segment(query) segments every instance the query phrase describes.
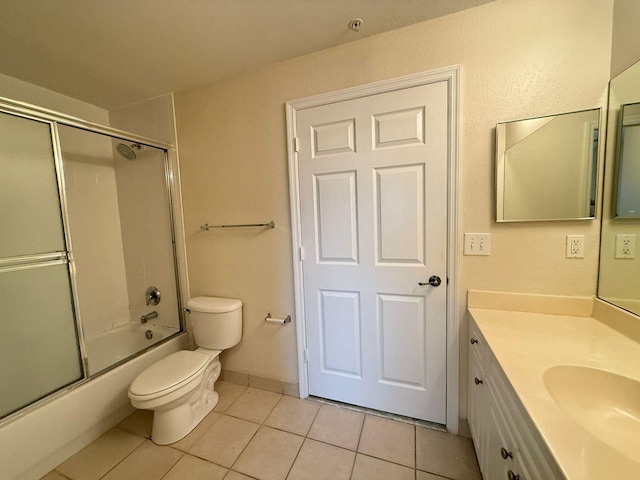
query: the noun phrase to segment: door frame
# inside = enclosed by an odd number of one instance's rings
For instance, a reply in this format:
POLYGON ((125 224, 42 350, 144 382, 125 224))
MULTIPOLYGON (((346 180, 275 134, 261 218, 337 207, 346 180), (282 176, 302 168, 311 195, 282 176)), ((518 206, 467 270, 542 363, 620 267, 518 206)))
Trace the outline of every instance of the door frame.
POLYGON ((300 198, 298 174, 297 135, 296 115, 299 110, 440 82, 446 82, 448 87, 448 129, 449 133, 447 167, 448 182, 447 203, 447 267, 446 360, 446 429, 454 434, 458 434, 459 412, 459 325, 458 272, 458 169, 460 97, 460 65, 455 65, 442 68, 312 96, 286 102, 287 144, 294 285, 294 292, 298 365, 299 396, 306 399, 309 395, 307 366, 308 352, 306 341, 306 323, 304 302, 303 266, 301 245, 300 198))

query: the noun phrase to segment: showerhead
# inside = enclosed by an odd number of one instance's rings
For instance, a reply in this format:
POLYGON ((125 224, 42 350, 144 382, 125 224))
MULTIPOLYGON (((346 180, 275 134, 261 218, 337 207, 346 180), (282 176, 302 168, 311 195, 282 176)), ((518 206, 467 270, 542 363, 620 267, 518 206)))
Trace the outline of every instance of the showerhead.
POLYGON ((124 143, 119 143, 116 148, 120 155, 129 160, 134 160, 136 157, 136 151, 140 151, 142 148, 142 144, 134 143, 130 145, 122 144, 124 143))

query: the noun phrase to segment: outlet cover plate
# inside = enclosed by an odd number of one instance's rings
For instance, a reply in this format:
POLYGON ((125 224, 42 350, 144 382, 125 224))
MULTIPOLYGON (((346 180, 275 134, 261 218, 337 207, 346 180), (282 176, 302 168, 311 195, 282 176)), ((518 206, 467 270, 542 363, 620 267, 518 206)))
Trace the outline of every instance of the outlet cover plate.
POLYGON ((566 258, 584 258, 584 235, 566 235, 566 258))
POLYGON ((635 252, 637 236, 633 234, 615 234, 615 259, 635 259, 635 252))
POLYGON ((476 255, 489 256, 491 249, 491 233, 464 233, 464 255, 476 255))

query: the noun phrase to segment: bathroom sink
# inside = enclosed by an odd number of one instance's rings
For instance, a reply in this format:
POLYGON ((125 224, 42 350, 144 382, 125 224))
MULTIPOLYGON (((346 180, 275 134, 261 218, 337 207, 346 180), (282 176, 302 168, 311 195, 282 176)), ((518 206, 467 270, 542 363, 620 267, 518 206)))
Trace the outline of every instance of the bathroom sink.
POLYGON ((586 430, 600 440, 622 453, 636 460, 640 460, 640 382, 614 373, 594 368, 567 365, 549 368, 543 375, 544 385, 556 403, 565 413, 586 430))

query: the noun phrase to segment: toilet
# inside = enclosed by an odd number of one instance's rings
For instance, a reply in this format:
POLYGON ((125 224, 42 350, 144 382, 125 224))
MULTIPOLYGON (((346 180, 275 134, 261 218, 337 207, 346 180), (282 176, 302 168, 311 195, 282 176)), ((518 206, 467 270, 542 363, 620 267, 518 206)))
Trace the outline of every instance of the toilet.
POLYGON ((154 443, 161 445, 171 444, 185 437, 214 408, 218 401, 218 394, 214 390, 214 384, 221 372, 221 364, 219 358, 221 352, 238 344, 242 334, 242 300, 236 299, 214 297, 195 297, 189 301, 185 310, 189 314, 195 342, 199 348, 195 351, 185 350, 176 352, 153 364, 136 377, 129 388, 128 395, 134 407, 154 411, 152 431, 152 439, 154 443))

